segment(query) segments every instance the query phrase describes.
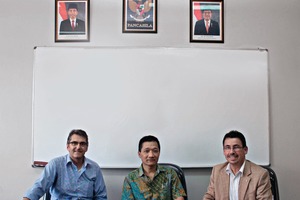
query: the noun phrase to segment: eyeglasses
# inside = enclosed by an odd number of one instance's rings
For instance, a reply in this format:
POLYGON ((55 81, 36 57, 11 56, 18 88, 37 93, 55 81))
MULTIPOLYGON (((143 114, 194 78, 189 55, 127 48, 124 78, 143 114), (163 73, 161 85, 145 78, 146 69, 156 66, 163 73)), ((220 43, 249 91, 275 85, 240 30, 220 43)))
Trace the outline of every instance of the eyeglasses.
POLYGON ((228 151, 230 151, 232 149, 234 151, 238 151, 242 149, 244 147, 238 146, 229 147, 231 146, 227 146, 223 147, 223 150, 228 151))
POLYGON ((89 144, 86 142, 80 142, 72 141, 74 142, 69 142, 69 144, 71 144, 73 146, 78 146, 78 144, 83 147, 85 147, 89 144))

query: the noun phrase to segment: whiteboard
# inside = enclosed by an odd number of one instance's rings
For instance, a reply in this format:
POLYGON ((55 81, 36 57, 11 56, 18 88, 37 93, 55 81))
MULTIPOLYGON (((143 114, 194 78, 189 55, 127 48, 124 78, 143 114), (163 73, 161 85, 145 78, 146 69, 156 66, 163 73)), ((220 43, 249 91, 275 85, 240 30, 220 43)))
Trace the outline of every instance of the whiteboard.
POLYGON ((225 161, 222 148, 222 141, 224 134, 231 130, 241 131, 245 135, 249 149, 247 158, 258 164, 265 165, 270 164, 269 153, 268 65, 268 52, 264 50, 243 50, 188 48, 135 47, 36 47, 34 52, 33 115, 33 161, 48 161, 53 158, 68 153, 66 149, 66 140, 69 132, 73 129, 83 129, 88 133, 90 142, 89 149, 86 156, 96 161, 102 168, 133 168, 139 166, 141 162, 137 156, 139 138, 149 134, 157 136, 161 144, 160 162, 171 162, 183 167, 209 167, 225 161))

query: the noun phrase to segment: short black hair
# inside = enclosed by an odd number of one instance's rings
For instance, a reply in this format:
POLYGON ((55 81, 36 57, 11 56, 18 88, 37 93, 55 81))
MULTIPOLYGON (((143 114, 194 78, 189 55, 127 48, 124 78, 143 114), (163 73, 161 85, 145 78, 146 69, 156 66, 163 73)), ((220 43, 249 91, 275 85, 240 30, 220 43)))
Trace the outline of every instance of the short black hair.
POLYGON ((87 133, 83 130, 79 129, 73 129, 69 134, 67 140, 67 144, 69 144, 71 140, 72 135, 73 135, 75 134, 85 138, 86 140, 87 146, 88 144, 88 137, 87 133))
POLYGON ((76 3, 70 3, 68 6, 68 10, 71 9, 76 9, 78 12, 78 7, 76 3))
POLYGON ((144 136, 144 137, 140 139, 138 149, 138 150, 140 153, 144 142, 157 142, 159 150, 160 150, 160 145, 159 141, 155 136, 149 135, 148 136, 144 136))
POLYGON ((208 8, 203 8, 205 9, 201 9, 201 12, 207 11, 211 11, 212 13, 212 9, 208 8))
POLYGON ((223 139, 223 147, 224 145, 225 139, 228 138, 237 138, 241 140, 243 147, 247 147, 246 142, 246 140, 244 136, 241 132, 234 130, 231 131, 226 134, 225 135, 223 139))

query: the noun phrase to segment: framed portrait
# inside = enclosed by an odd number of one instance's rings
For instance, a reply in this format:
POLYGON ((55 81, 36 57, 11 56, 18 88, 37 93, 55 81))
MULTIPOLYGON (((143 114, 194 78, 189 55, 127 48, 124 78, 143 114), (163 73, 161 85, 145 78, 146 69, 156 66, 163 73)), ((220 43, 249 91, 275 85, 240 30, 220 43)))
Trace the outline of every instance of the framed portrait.
POLYGON ((89 12, 90 4, 89 0, 55 0, 55 42, 89 42, 90 29, 89 25, 90 23, 89 16, 89 12))
POLYGON ((157 0, 123 0, 123 20, 122 27, 123 33, 157 33, 157 0))
POLYGON ((197 42, 224 43, 224 9, 223 0, 190 0, 190 42, 197 42))

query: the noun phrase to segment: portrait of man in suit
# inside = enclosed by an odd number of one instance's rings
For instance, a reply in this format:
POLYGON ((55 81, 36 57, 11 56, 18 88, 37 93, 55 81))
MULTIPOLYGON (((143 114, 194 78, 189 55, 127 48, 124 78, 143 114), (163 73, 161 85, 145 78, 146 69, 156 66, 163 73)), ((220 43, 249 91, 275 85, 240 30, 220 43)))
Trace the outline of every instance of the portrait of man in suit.
POLYGON ((202 19, 197 21, 195 25, 194 34, 195 35, 220 35, 220 29, 218 21, 212 20, 212 14, 213 16, 212 10, 208 8, 209 9, 205 9, 201 10, 202 14, 202 19))
POLYGON ((78 18, 78 7, 77 3, 71 3, 67 5, 67 11, 68 19, 63 20, 60 24, 60 29, 59 33, 62 35, 76 35, 85 34, 85 21, 78 18))

